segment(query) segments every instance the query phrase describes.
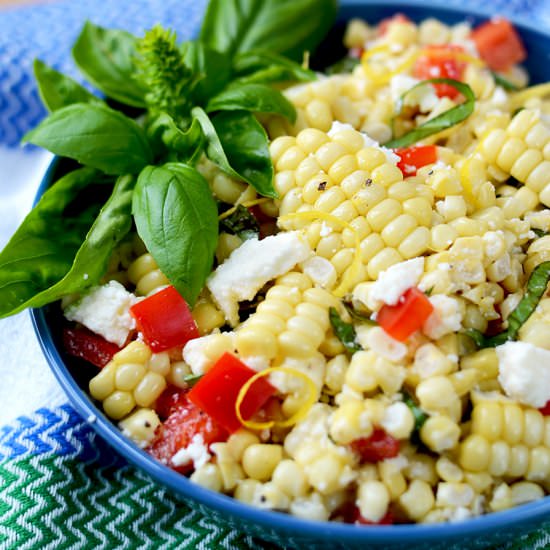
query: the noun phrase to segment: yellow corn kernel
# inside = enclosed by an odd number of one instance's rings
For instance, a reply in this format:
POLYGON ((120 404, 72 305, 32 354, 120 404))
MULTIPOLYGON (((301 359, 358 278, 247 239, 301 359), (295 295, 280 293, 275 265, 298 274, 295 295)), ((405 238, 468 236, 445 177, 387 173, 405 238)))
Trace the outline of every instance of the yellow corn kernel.
POLYGON ((244 471, 248 477, 261 481, 265 481, 269 480, 276 466, 282 459, 282 448, 280 445, 268 444, 262 444, 258 443, 247 446, 242 455, 242 464, 244 471))

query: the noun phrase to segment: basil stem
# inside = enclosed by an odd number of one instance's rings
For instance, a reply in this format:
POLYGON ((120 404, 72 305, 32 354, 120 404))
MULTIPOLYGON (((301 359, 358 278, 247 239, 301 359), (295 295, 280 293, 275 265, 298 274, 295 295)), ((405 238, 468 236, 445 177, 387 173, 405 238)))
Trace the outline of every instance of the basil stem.
POLYGON ((400 137, 389 141, 383 144, 385 147, 394 148, 407 147, 429 136, 440 132, 456 125, 463 121, 471 115, 474 109, 475 103, 475 95, 471 88, 466 84, 452 79, 442 78, 435 78, 423 81, 411 88, 401 96, 399 103, 400 103, 399 112, 401 112, 401 108, 407 95, 422 86, 429 84, 447 84, 451 86, 461 93, 465 98, 464 102, 442 113, 400 137))
POLYGON ((363 349, 355 340, 356 334, 353 324, 344 322, 334 307, 329 308, 329 316, 332 327, 336 336, 350 353, 354 353, 363 349))
POLYGON ((546 261, 538 265, 533 271, 528 281, 525 293, 517 306, 511 313, 508 318, 508 329, 494 336, 486 337, 479 331, 472 329, 465 330, 465 333, 474 340, 478 348, 482 348, 495 347, 511 340, 515 340, 521 327, 528 319, 535 310, 541 298, 544 294, 550 280, 550 261, 546 261))

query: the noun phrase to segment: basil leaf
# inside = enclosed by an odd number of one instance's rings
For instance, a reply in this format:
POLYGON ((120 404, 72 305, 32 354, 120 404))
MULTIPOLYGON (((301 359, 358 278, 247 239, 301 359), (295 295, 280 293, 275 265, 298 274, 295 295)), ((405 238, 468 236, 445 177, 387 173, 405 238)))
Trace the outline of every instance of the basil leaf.
POLYGON ((118 111, 111 109, 104 105, 92 103, 77 103, 54 111, 35 128, 26 134, 22 140, 45 148, 58 155, 74 159, 82 164, 96 168, 108 174, 120 175, 127 173, 136 173, 152 161, 152 153, 144 132, 138 124, 118 111))
POLYGON ((316 73, 303 67, 299 64, 284 57, 273 53, 258 51, 252 51, 239 54, 233 59, 233 70, 240 81, 260 83, 270 83, 284 81, 304 82, 313 81, 317 78, 316 73))
POLYGON ((231 61, 226 55, 210 48, 199 41, 190 41, 182 44, 184 62, 188 67, 192 69, 193 73, 202 75, 202 79, 199 80, 192 94, 199 103, 205 103, 208 99, 222 90, 229 81, 231 77, 231 61))
POLYGON ((424 80, 410 89, 402 95, 400 101, 402 105, 405 97, 414 90, 419 87, 431 84, 445 83, 453 87, 461 93, 465 98, 464 102, 448 110, 433 118, 402 136, 396 139, 391 140, 383 144, 385 147, 394 148, 407 147, 431 135, 435 134, 458 124, 470 116, 474 110, 475 102, 475 96, 471 88, 466 84, 455 80, 444 78, 433 78, 435 79, 424 80))
POLYGON ((301 60, 304 51, 312 51, 321 41, 332 25, 336 15, 337 7, 337 0, 211 0, 207 8, 200 35, 200 40, 212 48, 230 55, 255 49, 259 49, 284 55, 295 60, 301 60))
POLYGON ((204 140, 200 124, 197 119, 193 119, 191 124, 186 131, 181 130, 177 125, 171 116, 166 113, 161 113, 150 125, 148 129, 148 135, 153 139, 160 139, 167 148, 175 152, 179 161, 194 164, 198 159, 203 150, 203 144, 204 140))
POLYGON ((496 347, 516 338, 522 325, 528 320, 537 307, 548 286, 550 279, 550 261, 546 261, 538 265, 531 274, 527 283, 526 290, 522 298, 516 307, 508 317, 508 329, 494 336, 487 337, 480 332, 470 328, 464 332, 473 339, 478 348, 496 347))
POLYGON ((354 309, 353 304, 347 302, 343 302, 343 304, 351 318, 356 320, 364 324, 367 324, 373 326, 377 325, 376 321, 372 320, 368 315, 360 313, 354 309))
POLYGON ((263 84, 234 82, 219 94, 210 99, 206 107, 206 112, 234 110, 245 110, 263 113, 272 113, 279 114, 294 122, 296 118, 296 111, 293 105, 284 96, 280 91, 263 84))
POLYGON ((224 218, 220 221, 220 229, 228 233, 236 235, 245 240, 252 238, 258 238, 260 233, 260 229, 258 221, 250 211, 239 203, 231 215, 224 218))
POLYGON ((403 391, 403 402, 408 406, 412 413, 415 420, 414 430, 418 432, 426 421, 429 416, 424 410, 420 408, 409 394, 403 391))
POLYGON ((106 29, 87 21, 84 26, 72 49, 73 57, 78 67, 91 83, 108 96, 124 104, 136 107, 145 107, 146 104, 144 98, 147 91, 135 77, 136 73, 135 59, 137 39, 127 31, 106 29))
POLYGON ((236 178, 246 181, 261 195, 272 198, 276 198, 277 194, 273 186, 273 167, 269 150, 267 136, 263 128, 251 113, 244 111, 233 111, 221 112, 210 118, 201 108, 195 107, 192 112, 201 125, 207 143, 206 152, 209 159, 220 167, 223 171, 236 178))
POLYGON ((515 92, 521 90, 518 86, 514 84, 498 73, 493 71, 491 71, 494 80, 496 85, 501 86, 505 91, 515 92))
POLYGON ((346 349, 348 351, 352 354, 363 349, 355 340, 356 334, 353 324, 344 322, 334 307, 329 308, 329 318, 334 332, 337 337, 342 343, 346 349))
POLYGON ((50 67, 37 58, 34 62, 34 74, 37 82, 39 94, 45 106, 50 112, 74 103, 93 102, 102 103, 102 101, 74 80, 67 76, 50 67))
POLYGON ((332 65, 331 65, 325 69, 325 73, 328 75, 342 74, 347 73, 351 73, 356 66, 360 64, 360 58, 346 56, 332 65))
POLYGON ((38 297, 49 288, 57 284, 70 270, 75 256, 99 211, 101 205, 90 198, 109 188, 103 183, 99 185, 92 185, 101 180, 96 171, 89 168, 82 168, 65 175, 46 191, 38 203, 25 219, 0 254, 0 317, 16 314, 30 305, 37 306, 46 303, 38 297))
POLYGON ((183 377, 183 381, 186 382, 188 388, 190 388, 194 386, 204 375, 202 374, 196 375, 192 374, 188 374, 183 377))
POLYGON ((133 213, 138 233, 161 270, 189 304, 193 306, 211 270, 218 237, 218 217, 216 204, 206 181, 200 173, 192 167, 184 164, 169 163, 162 166, 147 166, 139 175, 133 198, 133 213))

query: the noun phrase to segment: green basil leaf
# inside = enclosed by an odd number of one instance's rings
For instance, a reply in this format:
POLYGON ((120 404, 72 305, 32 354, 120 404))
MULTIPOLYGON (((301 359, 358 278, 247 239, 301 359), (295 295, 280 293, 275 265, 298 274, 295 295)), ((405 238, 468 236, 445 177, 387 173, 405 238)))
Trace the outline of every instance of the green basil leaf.
POLYGON ((277 194, 273 186, 273 167, 268 145, 268 139, 264 129, 250 112, 242 111, 231 111, 221 112, 210 118, 201 108, 197 107, 192 110, 192 115, 198 119, 207 142, 206 153, 209 159, 216 164, 225 172, 234 177, 245 181, 255 188, 257 192, 266 197, 276 198, 277 194))
POLYGON ((184 63, 196 74, 200 74, 204 77, 198 81, 193 91, 193 96, 199 103, 204 104, 208 99, 222 90, 230 80, 231 76, 231 61, 226 55, 210 48, 201 42, 196 40, 183 43, 181 46, 184 53, 184 63))
POLYGON ((452 79, 442 78, 436 78, 425 80, 408 90, 400 99, 401 105, 407 95, 419 87, 431 84, 445 83, 453 87, 461 93, 465 98, 464 102, 450 109, 431 119, 397 139, 393 139, 383 144, 385 147, 394 148, 407 147, 429 136, 437 133, 454 126, 465 120, 473 113, 475 105, 475 96, 471 88, 466 84, 452 79))
POLYGON ((210 99, 206 107, 206 112, 236 110, 245 110, 263 113, 272 113, 279 114, 294 122, 296 118, 296 111, 293 105, 284 96, 280 91, 263 84, 246 83, 234 82, 219 94, 210 99))
POLYGON ((118 111, 111 109, 104 105, 92 103, 77 103, 54 111, 34 129, 27 133, 23 140, 45 148, 58 155, 74 159, 84 165, 99 169, 108 174, 120 175, 127 173, 137 173, 152 160, 152 153, 145 134, 138 124, 118 111))
POLYGON ((233 70, 239 80, 252 83, 269 83, 285 81, 303 82, 314 81, 317 77, 314 71, 305 68, 293 61, 282 56, 270 52, 254 51, 238 54, 233 61, 233 70))
POLYGON ((191 124, 188 129, 184 131, 179 128, 171 116, 166 113, 160 113, 148 127, 148 134, 153 140, 159 138, 167 148, 175 153, 179 161, 194 164, 198 159, 203 150, 204 141, 201 126, 197 119, 193 119, 191 124))
POLYGON ((146 107, 145 98, 146 90, 135 77, 136 73, 135 61, 137 38, 125 31, 106 29, 87 21, 75 43, 72 51, 73 57, 78 67, 91 83, 108 96, 124 104, 136 107, 146 107))
POLYGON ((220 221, 220 231, 224 231, 228 233, 236 235, 245 240, 252 238, 258 238, 260 233, 260 229, 258 221, 250 211, 239 203, 233 213, 220 221))
POLYGON ((192 374, 188 374, 183 377, 183 381, 186 382, 188 388, 190 388, 194 386, 204 375, 202 374, 196 375, 192 374))
POLYGON ((515 92, 521 90, 518 86, 514 84, 498 73, 493 71, 491 71, 494 80, 496 85, 501 86, 505 91, 515 92))
POLYGON ((73 79, 48 66, 39 59, 35 59, 34 64, 34 74, 37 82, 39 94, 45 106, 50 112, 71 104, 76 103, 93 102, 102 103, 102 101, 73 79))
POLYGON ((351 354, 362 350, 362 347, 355 341, 356 333, 352 323, 347 323, 343 321, 335 308, 331 307, 329 310, 329 317, 334 333, 344 346, 351 354))
POLYGON ((337 8, 337 0, 210 0, 201 29, 200 39, 213 49, 232 55, 242 52, 258 49, 284 55, 292 59, 300 61, 304 51, 313 51, 331 27, 335 19, 337 8))
POLYGON ((30 305, 36 306, 46 303, 39 296, 64 278, 71 269, 75 256, 100 210, 101 203, 92 199, 109 190, 96 171, 90 168, 82 168, 65 175, 46 191, 36 206, 27 216, 0 255, 0 317, 11 315, 24 309, 30 305), (101 185, 94 185, 97 181, 101 185))
POLYGON ((507 330, 491 337, 487 337, 480 332, 473 329, 466 330, 465 333, 473 339, 478 348, 482 348, 495 347, 516 339, 520 329, 536 309, 550 282, 550 261, 546 261, 541 263, 534 269, 529 278, 524 295, 516 307, 507 318, 508 326, 507 330))
POLYGON ((161 270, 189 304, 193 306, 211 270, 218 237, 218 218, 217 207, 206 181, 200 173, 192 167, 184 164, 169 163, 162 166, 146 166, 139 175, 133 198, 133 213, 138 233, 161 270))
POLYGON ((377 326, 377 322, 371 319, 369 315, 361 313, 356 310, 351 303, 347 302, 343 302, 343 304, 351 318, 360 322, 364 324, 367 324, 371 326, 377 326))

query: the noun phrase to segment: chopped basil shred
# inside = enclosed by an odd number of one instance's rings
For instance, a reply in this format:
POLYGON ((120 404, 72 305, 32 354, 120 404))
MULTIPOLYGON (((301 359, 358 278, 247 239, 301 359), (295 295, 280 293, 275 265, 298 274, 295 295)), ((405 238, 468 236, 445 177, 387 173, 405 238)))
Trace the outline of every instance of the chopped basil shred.
POLYGON ((203 376, 204 375, 200 375, 188 374, 190 375, 186 375, 183 377, 183 381, 186 382, 186 383, 189 388, 193 387, 203 376))
POLYGON ((256 238, 259 236, 260 230, 257 219, 250 213, 248 209, 241 205, 238 205, 233 213, 229 216, 220 221, 220 230, 237 236, 244 240, 247 240, 251 238, 256 238))
POLYGON ((350 302, 343 302, 343 304, 350 316, 354 319, 365 324, 371 325, 373 326, 377 325, 376 321, 370 318, 370 316, 357 311, 350 302))
POLYGON ((419 431, 428 418, 430 416, 421 408, 420 408, 409 394, 403 391, 403 401, 409 408, 414 416, 415 422, 414 430, 419 431))
POLYGON ((451 86, 461 93, 466 98, 464 102, 442 113, 400 137, 391 140, 383 144, 385 147, 394 148, 407 147, 427 137, 452 127, 460 123, 466 119, 472 114, 475 104, 475 95, 471 88, 466 84, 452 79, 442 78, 436 78, 423 81, 411 88, 400 97, 398 108, 398 113, 401 112, 406 96, 420 87, 430 84, 447 84, 451 86))
POLYGON ((535 310, 541 298, 546 291, 550 277, 550 261, 546 261, 538 265, 533 271, 528 281, 525 293, 517 306, 511 313, 508 318, 508 329, 494 336, 487 337, 480 332, 474 329, 468 329, 464 332, 473 339, 478 348, 484 348, 495 347, 503 344, 511 340, 515 340, 521 327, 528 319, 535 310))
POLYGON ((325 70, 325 74, 330 75, 348 73, 352 72, 355 67, 360 64, 360 59, 355 57, 346 56, 335 63, 329 66, 325 70))
POLYGON ((353 324, 343 321, 335 308, 331 307, 329 310, 329 316, 332 327, 336 336, 342 343, 346 349, 348 351, 352 354, 363 349, 355 340, 356 334, 353 324))
POLYGON ((491 73, 496 84, 502 87, 504 90, 513 92, 521 90, 518 86, 514 84, 498 73, 493 71, 491 73))

